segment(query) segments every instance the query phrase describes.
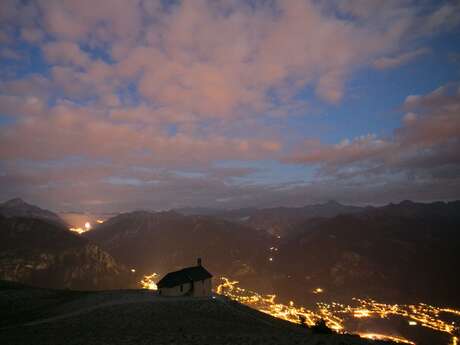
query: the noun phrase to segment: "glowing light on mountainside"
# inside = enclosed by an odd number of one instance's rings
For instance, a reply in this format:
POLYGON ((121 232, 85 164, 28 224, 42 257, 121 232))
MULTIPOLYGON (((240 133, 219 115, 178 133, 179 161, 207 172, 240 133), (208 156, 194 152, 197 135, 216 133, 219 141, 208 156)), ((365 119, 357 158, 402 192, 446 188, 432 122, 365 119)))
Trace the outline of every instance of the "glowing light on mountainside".
POLYGON ((91 230, 92 227, 90 222, 85 222, 84 227, 70 227, 69 230, 75 232, 79 234, 81 234, 90 230, 91 230))
POLYGON ((158 273, 153 273, 149 275, 145 275, 141 281, 140 282, 141 287, 144 289, 154 290, 158 290, 158 288, 156 284, 156 278, 160 277, 158 273))
POLYGON ((70 229, 69 227, 69 230, 75 232, 79 234, 81 234, 87 231, 89 231, 85 228, 78 227, 78 228, 71 227, 70 229))
POLYGON ((314 289, 313 292, 315 294, 320 294, 324 292, 324 291, 323 289, 318 287, 319 288, 314 289))

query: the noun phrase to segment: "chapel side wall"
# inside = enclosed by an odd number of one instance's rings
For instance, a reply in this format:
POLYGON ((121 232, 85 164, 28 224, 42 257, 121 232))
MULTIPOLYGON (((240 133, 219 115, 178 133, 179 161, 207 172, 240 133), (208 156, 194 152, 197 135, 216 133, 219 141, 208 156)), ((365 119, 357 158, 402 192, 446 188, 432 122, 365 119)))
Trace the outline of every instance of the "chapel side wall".
POLYGON ((184 283, 183 285, 182 283, 183 289, 181 293, 180 289, 180 285, 172 287, 173 288, 162 288, 160 289, 162 297, 163 296, 183 296, 187 294, 190 290, 191 288, 191 284, 189 283, 184 283))
POLYGON ((211 278, 209 278, 202 281, 200 281, 194 282, 194 287, 193 296, 198 297, 200 297, 211 296, 212 284, 211 278))

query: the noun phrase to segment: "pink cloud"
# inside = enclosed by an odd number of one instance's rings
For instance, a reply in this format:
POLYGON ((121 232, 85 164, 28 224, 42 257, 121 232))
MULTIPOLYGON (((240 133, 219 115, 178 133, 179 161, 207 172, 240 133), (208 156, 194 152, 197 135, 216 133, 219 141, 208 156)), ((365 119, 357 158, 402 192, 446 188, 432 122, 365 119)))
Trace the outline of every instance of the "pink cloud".
POLYGON ((8 48, 2 48, 4 49, 0 50, 0 57, 2 58, 14 60, 20 60, 24 59, 24 56, 16 51, 12 49, 8 48))
POLYGON ((336 103, 340 101, 343 95, 343 91, 344 77, 342 73, 338 71, 332 71, 320 77, 318 84, 316 88, 316 92, 319 97, 332 103, 336 103))
POLYGON ((42 114, 38 116, 26 116, 16 125, 1 129, 0 147, 0 156, 4 159, 14 159, 20 157, 33 160, 57 160, 72 156, 79 156, 91 159, 108 159, 128 164, 133 163, 155 163, 188 164, 192 162, 209 162, 216 159, 251 159, 258 158, 278 152, 281 148, 279 143, 274 140, 264 139, 231 138, 216 134, 210 134, 203 137, 186 133, 178 133, 172 136, 166 133, 156 126, 145 126, 141 128, 131 124, 119 123, 104 120, 105 112, 100 110, 73 106, 66 104, 62 104, 50 109, 44 109, 41 103, 42 114), (13 145, 19 136, 23 138, 20 145, 13 145))
POLYGON ((406 125, 397 131, 398 138, 403 144, 416 145, 422 147, 430 147, 436 145, 446 144, 452 141, 455 145, 460 139, 460 87, 453 85, 449 85, 441 87, 426 95, 407 97, 403 107, 414 115, 406 115, 405 120, 406 125))
POLYGON ((83 52, 77 44, 70 42, 61 41, 59 42, 54 42, 48 43, 42 47, 43 52, 45 56, 50 63, 59 64, 68 64, 78 66, 86 66, 90 61, 89 57, 83 52))
POLYGON ((37 116, 42 115, 44 110, 46 107, 42 99, 35 97, 31 96, 27 97, 7 95, 0 95, 0 113, 5 114, 11 116, 37 116))
POLYGON ((104 41, 110 40, 116 37, 123 38, 135 36, 140 28, 141 20, 141 10, 139 6, 140 1, 136 0, 126 0, 100 1, 96 2, 88 0, 66 0, 62 1, 39 1, 40 7, 44 14, 44 25, 48 32, 53 35, 60 38, 74 40, 80 40, 87 39, 91 36, 104 41))
POLYGON ((410 52, 403 53, 399 55, 391 57, 382 57, 375 60, 373 64, 375 68, 381 69, 385 69, 394 68, 407 63, 412 60, 418 57, 426 54, 430 52, 430 50, 425 48, 420 48, 410 52))
POLYGON ((142 71, 139 87, 141 94, 150 101, 209 117, 238 116, 243 108, 245 113, 266 111, 270 104, 267 95, 269 90, 285 95, 289 85, 291 97, 308 84, 316 84, 317 94, 327 101, 335 103, 342 99, 344 80, 348 72, 372 55, 386 50, 396 42, 395 33, 390 29, 386 32, 374 32, 330 16, 323 16, 320 8, 309 2, 280 2, 276 11, 270 7, 263 7, 256 11, 251 10, 242 3, 227 5, 231 8, 230 15, 225 14, 226 6, 214 5, 205 1, 183 2, 157 24, 147 27, 146 35, 147 45, 138 46, 128 51, 123 49, 123 44, 119 44, 114 48, 115 56, 119 61, 117 67, 121 76, 134 76, 142 71), (375 45, 376 35, 379 35, 379 45, 375 45))
POLYGON ((334 145, 326 145, 322 144, 317 140, 312 140, 305 142, 300 153, 296 154, 290 161, 295 162, 301 162, 307 164, 330 164, 336 166, 346 165, 364 161, 378 157, 387 152, 391 147, 391 143, 378 138, 373 134, 369 134, 367 135, 358 137, 351 140, 345 139, 339 143, 334 145))
POLYGON ((53 86, 50 80, 38 74, 30 74, 23 78, 18 79, 10 80, 0 83, 0 92, 5 95, 12 95, 21 97, 25 97, 32 96, 39 97, 43 99, 47 98, 49 94, 53 92, 53 86))
POLYGON ((8 43, 10 41, 10 37, 6 32, 2 31, 0 31, 0 43, 5 44, 3 43, 8 43))
POLYGON ((410 7, 404 4, 371 6, 362 2, 337 4, 339 10, 356 15, 359 20, 345 20, 326 10, 321 2, 301 1, 265 3, 252 7, 245 2, 184 1, 165 7, 159 1, 147 2, 138 0, 114 1, 65 0, 32 2, 27 8, 19 2, 9 2, 6 18, 30 18, 35 13, 34 25, 25 26, 22 30, 26 39, 38 42, 38 33, 43 31, 58 40, 41 46, 44 54, 51 63, 75 67, 85 67, 84 71, 73 72, 53 66, 53 79, 65 92, 66 97, 79 101, 88 89, 100 103, 112 107, 119 104, 114 94, 119 86, 134 81, 145 102, 170 108, 175 112, 203 118, 237 118, 251 114, 258 116, 271 114, 274 94, 280 109, 289 109, 296 95, 306 87, 313 87, 318 97, 327 102, 338 103, 344 97, 344 84, 348 75, 355 69, 380 55, 395 51, 413 19, 410 7), (110 45, 114 64, 105 64, 101 61, 92 61, 79 47, 82 42, 91 47, 105 48, 110 45), (379 25, 384 20, 388 25, 379 25))
POLYGON ((443 4, 432 13, 430 13, 422 24, 422 29, 429 33, 433 34, 433 33, 458 27, 460 23, 460 4, 457 2, 448 2, 443 4))
POLYGON ((439 168, 445 165, 460 165, 459 159, 452 156, 453 152, 460 149, 460 119, 458 115, 460 110, 460 89, 456 86, 443 86, 426 95, 408 96, 403 107, 409 112, 404 115, 401 127, 397 128, 392 136, 379 138, 375 135, 368 135, 355 138, 351 140, 346 139, 335 145, 322 144, 319 140, 309 140, 285 161, 302 164, 315 164, 321 167, 320 172, 328 174, 341 174, 348 171, 354 176, 371 172, 380 173, 387 171, 400 171, 408 172, 420 169, 428 171, 439 168), (434 167, 431 162, 437 162, 434 167))
POLYGON ((23 28, 21 31, 21 38, 26 41, 30 43, 39 43, 43 41, 44 39, 44 34, 40 29, 34 28, 23 28))

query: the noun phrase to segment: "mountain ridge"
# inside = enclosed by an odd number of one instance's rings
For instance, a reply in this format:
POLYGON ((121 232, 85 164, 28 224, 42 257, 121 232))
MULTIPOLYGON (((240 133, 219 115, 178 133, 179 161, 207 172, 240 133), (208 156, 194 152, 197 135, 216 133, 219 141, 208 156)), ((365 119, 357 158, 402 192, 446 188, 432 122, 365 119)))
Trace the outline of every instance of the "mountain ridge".
POLYGON ((37 218, 11 217, 7 218, 0 215, 0 279, 6 279, 30 284, 43 287, 85 289, 96 289, 129 286, 133 280, 126 268, 115 261, 112 256, 93 243, 68 230, 61 225, 37 218))
POLYGON ((0 214, 7 218, 16 217, 24 217, 40 219, 64 226, 68 226, 66 222, 57 214, 53 212, 28 203, 20 198, 14 198, 0 204, 0 214))

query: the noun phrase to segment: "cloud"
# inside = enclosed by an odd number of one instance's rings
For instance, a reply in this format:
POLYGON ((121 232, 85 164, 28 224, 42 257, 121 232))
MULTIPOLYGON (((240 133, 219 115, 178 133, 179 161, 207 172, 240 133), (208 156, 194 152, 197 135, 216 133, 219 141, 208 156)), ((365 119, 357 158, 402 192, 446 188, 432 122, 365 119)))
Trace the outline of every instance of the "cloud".
POLYGON ((83 162, 72 163, 67 161, 67 166, 54 167, 52 162, 38 170, 36 165, 1 169, 5 172, 0 175, 0 184, 6 187, 1 191, 4 199, 19 195, 30 201, 59 211, 74 210, 97 212, 114 212, 138 209, 151 209, 158 210, 197 205, 216 208, 265 207, 293 205, 297 206, 334 199, 344 203, 363 204, 378 204, 408 199, 431 201, 435 200, 456 198, 460 183, 459 179, 450 178, 448 183, 438 184, 434 190, 431 182, 411 179, 390 183, 388 178, 370 176, 364 189, 362 183, 345 183, 339 180, 319 180, 308 183, 266 184, 252 184, 230 183, 206 173, 186 176, 182 176, 171 171, 157 169, 137 168, 128 170, 124 167, 99 164, 88 165, 83 162), (109 180, 106 176, 118 177, 109 180))
POLYGON ((432 34, 444 30, 450 30, 456 28, 460 23, 460 4, 455 1, 453 2, 448 2, 440 6, 433 12, 428 14, 425 21, 422 24, 422 29, 432 34))
POLYGON ((7 95, 0 95, 0 114, 19 117, 24 116, 34 116, 41 115, 45 107, 44 102, 39 98, 31 96, 26 98, 17 96, 7 95))
POLYGON ((28 74, 26 77, 0 82, 0 93, 6 96, 10 96, 27 97, 32 96, 42 98, 43 101, 48 98, 50 94, 54 91, 52 82, 47 78, 39 74, 28 74))
MULTIPOLYGON (((155 126, 144 126, 140 128, 131 124, 111 122, 104 120, 106 112, 99 109, 91 109, 70 104, 63 103, 51 108, 44 108, 43 104, 33 99, 30 106, 34 111, 23 110, 22 113, 30 113, 12 126, 0 129, 0 156, 4 159, 13 159, 19 157, 30 160, 57 160, 75 156, 91 159, 103 159, 130 164, 154 163, 176 165, 187 165, 191 162, 207 162, 217 159, 234 159, 238 158, 249 159, 275 153, 280 150, 281 144, 274 140, 267 139, 226 137, 218 134, 211 134, 203 136, 198 136, 185 132, 172 135, 155 126), (17 138, 21 138, 21 145, 15 145, 17 138), (36 114, 42 108, 42 113, 36 114), (52 137, 47 133, 53 133, 52 137)), ((6 112, 11 111, 18 102, 17 97, 10 99, 5 99, 6 112)))
MULTIPOLYGON (((333 8, 328 12, 322 2, 306 1, 245 2, 184 1, 168 4, 157 1, 99 1, 95 4, 88 0, 34 1, 26 6, 21 2, 8 0, 4 15, 12 25, 16 21, 27 23, 20 27, 24 39, 37 43, 41 42, 43 32, 54 39, 39 46, 53 69, 52 75, 58 87, 62 87, 67 98, 77 101, 87 97, 84 90, 91 90, 93 100, 113 106, 117 103, 113 95, 121 87, 135 85, 137 94, 147 104, 169 108, 171 112, 184 113, 201 118, 236 118, 252 114, 259 117, 270 113, 275 104, 278 109, 289 109, 298 94, 311 86, 321 100, 335 104, 343 99, 345 80, 354 70, 380 56, 398 51, 401 41, 416 20, 416 9, 407 2, 377 2, 373 5, 363 2, 331 2, 333 8), (97 75, 101 70, 99 66, 104 66, 104 79, 97 75), (352 15, 347 21, 339 12, 352 15), (58 69, 56 65, 64 65, 70 69, 58 69)), ((406 61, 423 52, 421 49, 392 58, 383 58, 377 65, 390 65, 401 59, 406 61)))
POLYGON ((17 52, 13 50, 8 48, 3 48, 5 49, 0 50, 0 58, 8 59, 13 60, 21 60, 25 57, 24 56, 17 52))
POLYGON ((340 72, 334 71, 326 74, 321 77, 316 88, 316 92, 319 97, 323 99, 332 103, 337 103, 342 99, 343 93, 344 75, 340 72))
POLYGON ((426 48, 420 48, 410 52, 403 53, 399 55, 391 57, 383 57, 378 59, 373 62, 373 67, 380 69, 387 69, 394 68, 407 63, 412 60, 421 56, 429 53, 431 51, 426 48))
POLYGON ((380 154, 387 151, 389 148, 390 143, 384 140, 377 138, 375 134, 369 134, 367 135, 358 137, 351 140, 345 139, 339 143, 334 145, 323 145, 317 140, 311 140, 306 142, 302 147, 302 152, 292 157, 290 161, 298 163, 298 162, 310 164, 329 164, 335 167, 340 167, 359 162, 364 162, 369 159, 373 159, 380 154))
POLYGON ((24 33, 24 39, 36 42, 37 34, 38 21, 40 17, 40 14, 37 1, 25 2, 18 0, 5 0, 0 2, 0 21, 2 24, 0 37, 4 38, 4 42, 11 43, 14 39, 16 29, 24 33))
POLYGON ((76 43, 70 42, 61 41, 59 42, 52 42, 42 46, 42 50, 45 56, 50 63, 56 64, 60 64, 78 66, 86 66, 90 61, 89 57, 84 53, 76 43))
POLYGON ((39 43, 44 40, 44 34, 40 29, 34 28, 25 28, 21 29, 21 39, 30 43, 34 44, 39 43))
MULTIPOLYGON (((374 134, 358 137, 351 140, 346 139, 338 144, 323 144, 317 140, 308 141, 285 161, 292 163, 319 165, 320 169, 318 174, 322 176, 330 176, 344 178, 354 178, 373 175, 380 176, 395 174, 424 178, 431 178, 443 169, 459 172, 460 160, 455 154, 460 148, 460 88, 455 85, 448 85, 439 88, 426 95, 413 95, 406 98, 403 107, 407 112, 403 117, 401 126, 389 137, 378 137, 374 134)), ((455 178, 459 176, 452 174, 455 178)))
POLYGON ((128 38, 132 36, 136 36, 142 22, 141 14, 140 1, 136 0, 124 0, 102 1, 79 0, 79 1, 72 0, 56 1, 51 0, 49 1, 39 1, 38 5, 44 14, 43 25, 47 32, 58 38, 78 41, 88 39, 93 39, 107 42, 116 38, 128 38))
MULTIPOLYGON (((227 2, 197 1, 165 5, 159 2, 131 1, 99 1, 96 6, 93 2, 68 0, 64 1, 40 1, 37 6, 43 14, 41 28, 58 41, 42 45, 42 49, 49 62, 88 67, 89 61, 79 48, 81 43, 94 47, 112 46, 110 58, 115 62, 108 67, 113 76, 119 78, 120 83, 136 83, 140 95, 145 101, 206 118, 219 118, 238 117, 248 113, 264 114, 271 107, 274 99, 278 102, 291 103, 298 92, 309 86, 313 86, 318 96, 327 102, 336 103, 342 99, 345 79, 349 73, 372 57, 395 49, 407 20, 405 13, 391 10, 392 16, 387 18, 391 23, 385 27, 373 26, 370 21, 365 27, 355 21, 347 21, 332 14, 325 14, 320 5, 311 1, 260 3, 253 6, 244 1, 227 2)), ((376 16, 390 10, 387 6, 384 11, 376 12, 376 16)), ((75 90, 77 100, 82 92, 75 90)))
POLYGON ((4 44, 9 42, 10 41, 10 37, 9 37, 8 33, 4 32, 5 31, 0 31, 0 43, 4 44))

